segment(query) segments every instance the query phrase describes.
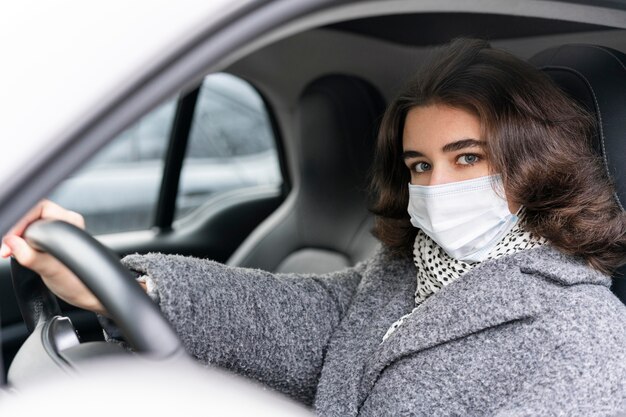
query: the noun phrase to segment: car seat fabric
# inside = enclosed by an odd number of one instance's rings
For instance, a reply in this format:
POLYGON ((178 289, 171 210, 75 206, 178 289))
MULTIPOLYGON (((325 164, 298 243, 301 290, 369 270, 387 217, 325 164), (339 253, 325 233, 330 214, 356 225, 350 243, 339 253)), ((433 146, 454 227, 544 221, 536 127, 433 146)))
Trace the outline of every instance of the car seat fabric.
MULTIPOLYGON (((571 44, 548 49, 539 53, 529 61, 546 72, 562 89, 596 116, 598 129, 594 141, 594 147, 603 160, 608 174, 614 181, 616 189, 616 198, 622 209, 626 208, 626 54, 607 47, 579 44, 571 44)), ((612 290, 626 305, 626 266, 622 266, 614 275, 612 290)))
POLYGON ((367 208, 368 171, 371 164, 377 127, 385 106, 382 97, 376 89, 364 80, 348 75, 328 75, 314 81, 305 88, 298 101, 297 116, 298 134, 295 138, 296 160, 294 164, 294 187, 282 206, 257 228, 231 257, 227 263, 231 265, 253 267, 276 272, 307 272, 324 273, 351 266, 368 257, 379 244, 371 234, 372 217, 367 208))

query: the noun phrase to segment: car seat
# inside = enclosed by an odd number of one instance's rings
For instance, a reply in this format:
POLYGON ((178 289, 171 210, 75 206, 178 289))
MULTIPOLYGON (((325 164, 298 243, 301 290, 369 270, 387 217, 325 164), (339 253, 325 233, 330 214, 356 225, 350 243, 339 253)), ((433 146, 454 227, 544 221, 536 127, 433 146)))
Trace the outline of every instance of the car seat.
POLYGON ((368 257, 379 244, 371 234, 372 218, 367 209, 368 170, 371 164, 378 122, 384 111, 384 102, 378 91, 365 80, 345 75, 328 75, 314 81, 305 88, 298 101, 297 116, 298 133, 294 139, 293 189, 284 203, 249 236, 228 261, 229 265, 252 267, 278 272, 301 272, 324 273, 348 267, 368 257))
MULTIPOLYGON (((608 174, 615 181, 616 191, 616 198, 623 211, 626 206, 626 54, 607 47, 593 45, 571 44, 548 49, 535 55, 529 61, 547 73, 561 88, 596 116, 598 129, 594 139, 594 147, 602 157, 608 174)), ((626 305, 626 266, 622 266, 614 275, 612 290, 626 305)))

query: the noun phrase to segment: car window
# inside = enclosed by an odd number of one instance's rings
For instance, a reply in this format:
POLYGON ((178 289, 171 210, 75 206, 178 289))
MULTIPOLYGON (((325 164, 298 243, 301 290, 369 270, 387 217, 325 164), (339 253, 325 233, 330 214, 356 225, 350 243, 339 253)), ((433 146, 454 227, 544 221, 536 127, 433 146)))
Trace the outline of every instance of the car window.
POLYGON ((175 218, 181 218, 208 200, 224 192, 254 188, 260 186, 278 186, 282 182, 276 144, 267 109, 259 93, 247 82, 232 75, 220 73, 207 76, 200 89, 191 128, 188 147, 180 181, 175 218))
POLYGON ((163 163, 176 106, 176 101, 172 100, 155 109, 122 133, 93 157, 84 167, 62 183, 49 195, 50 199, 67 208, 81 213, 85 218, 87 230, 93 234, 99 234, 148 229, 152 224, 162 177, 163 163))
MULTIPOLYGON (((233 75, 219 73, 207 76, 201 85, 195 107, 177 195, 175 218, 181 218, 212 198, 228 191, 249 189, 260 186, 278 186, 282 182, 274 135, 267 110, 261 96, 249 83, 233 75)), ((81 213, 85 218, 87 231, 95 235, 128 231, 145 230, 153 226, 169 141, 174 122, 178 99, 174 99, 157 108, 122 133, 98 153, 79 171, 66 180, 49 195, 50 199, 67 208, 81 213)))

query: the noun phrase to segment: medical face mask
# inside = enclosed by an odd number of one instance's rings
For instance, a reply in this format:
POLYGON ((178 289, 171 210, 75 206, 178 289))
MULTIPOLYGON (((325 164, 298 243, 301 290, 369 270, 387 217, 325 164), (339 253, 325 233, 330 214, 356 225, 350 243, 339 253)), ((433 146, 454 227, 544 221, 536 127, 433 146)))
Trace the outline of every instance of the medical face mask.
POLYGON ((408 210, 413 226, 419 228, 438 244, 447 254, 456 259, 468 262, 478 262, 484 260, 491 250, 513 227, 518 222, 518 217, 510 213, 504 194, 501 175, 492 175, 464 181, 431 186, 409 185, 409 201, 408 210))

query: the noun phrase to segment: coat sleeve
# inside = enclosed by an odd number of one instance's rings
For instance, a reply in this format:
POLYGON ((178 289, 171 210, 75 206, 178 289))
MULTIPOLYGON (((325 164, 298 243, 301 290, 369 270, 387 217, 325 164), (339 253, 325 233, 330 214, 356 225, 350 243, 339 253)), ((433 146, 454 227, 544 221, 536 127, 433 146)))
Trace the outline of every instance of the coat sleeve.
POLYGON ((210 261, 174 255, 151 254, 126 256, 122 262, 131 270, 150 276, 158 290, 158 303, 163 313, 176 330, 188 352, 204 363, 218 365, 259 380, 307 404, 312 404, 326 349, 335 328, 342 318, 360 281, 364 265, 324 275, 286 274, 274 274, 260 270, 232 267, 210 261))

